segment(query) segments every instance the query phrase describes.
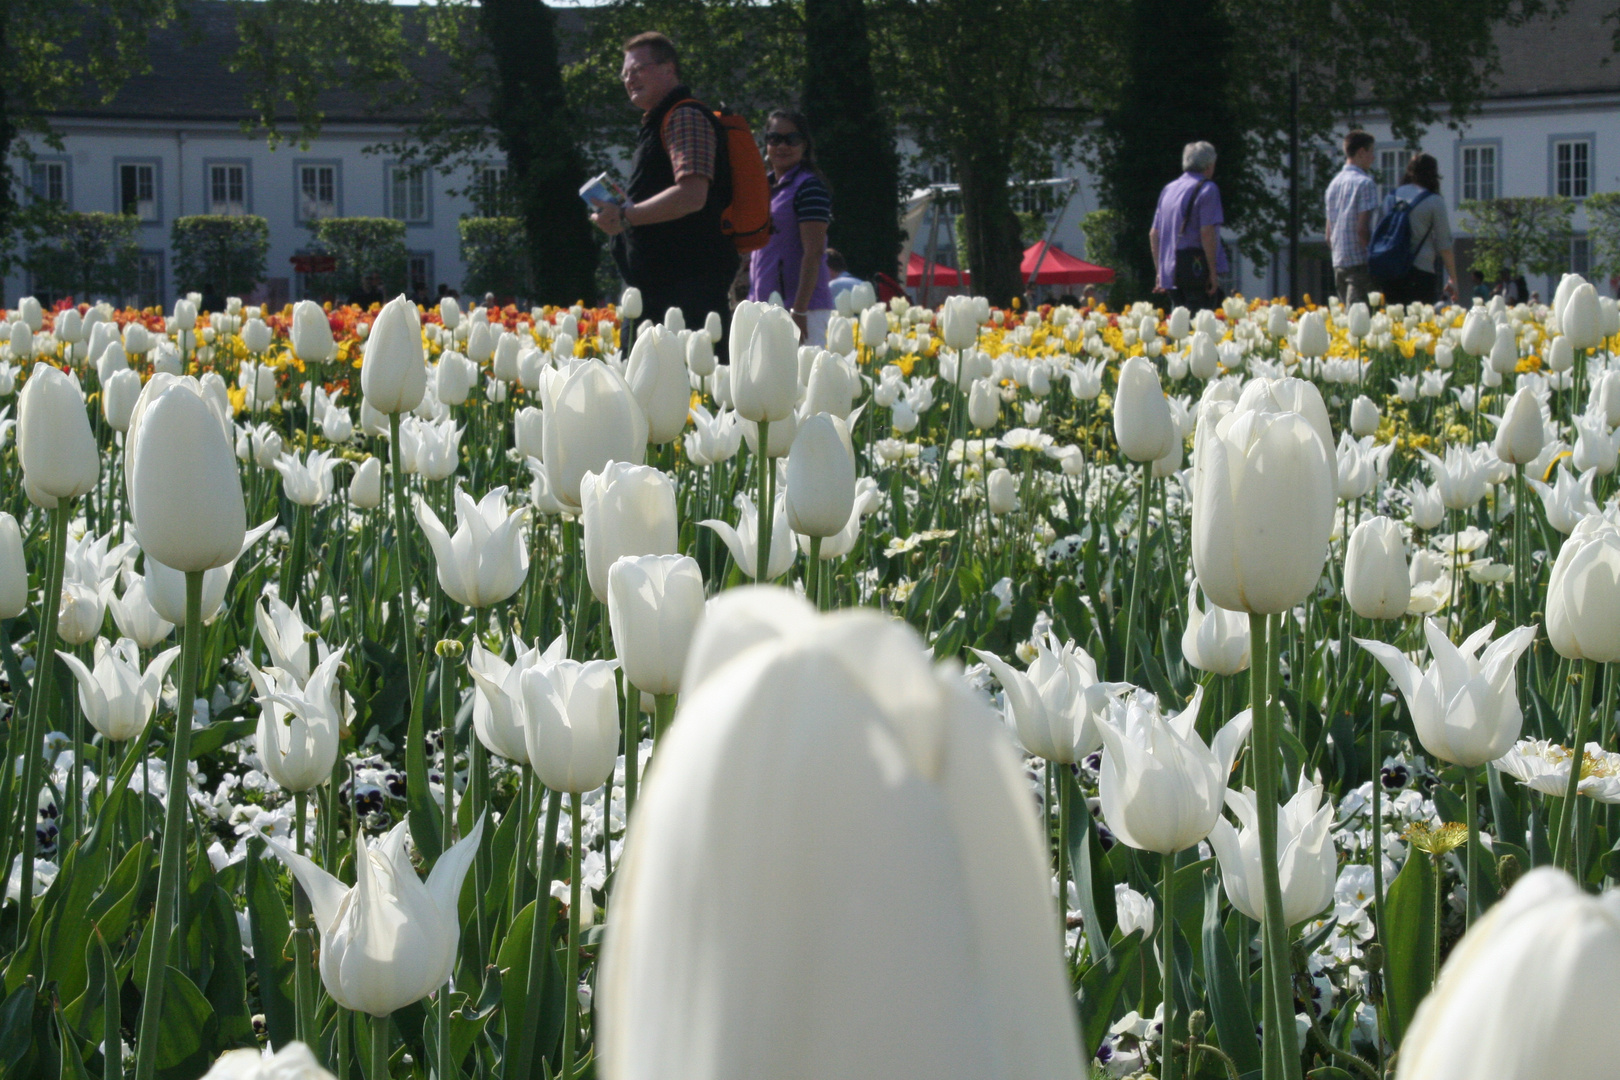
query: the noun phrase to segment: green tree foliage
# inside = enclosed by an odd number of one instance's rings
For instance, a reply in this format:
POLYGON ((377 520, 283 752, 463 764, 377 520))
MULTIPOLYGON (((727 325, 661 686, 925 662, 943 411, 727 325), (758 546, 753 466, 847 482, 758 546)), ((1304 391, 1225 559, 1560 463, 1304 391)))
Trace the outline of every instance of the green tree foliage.
POLYGON ((873 70, 865 0, 804 0, 806 66, 801 106, 815 139, 819 163, 834 194, 836 214, 829 230, 829 243, 843 253, 854 275, 868 279, 880 271, 894 274, 901 240, 898 222, 899 166, 890 120, 880 107, 873 70))
POLYGON ((1104 52, 1097 47, 1095 21, 1104 9, 1078 0, 871 0, 874 45, 881 95, 893 110, 895 127, 916 142, 919 162, 950 162, 959 185, 973 289, 1000 303, 1022 293, 1020 224, 1012 206, 1009 183, 1051 176, 1057 162, 1072 153, 1086 121, 1094 117, 1092 90, 1104 86, 1104 52))
POLYGON ((60 149, 60 140, 49 124, 50 113, 70 105, 109 102, 127 78, 149 71, 144 50, 149 33, 177 18, 177 0, 104 0, 95 4, 65 4, 58 0, 8 0, 0 11, 0 153, 0 272, 13 266, 16 251, 32 251, 35 242, 50 235, 49 215, 20 214, 36 141, 60 149))
POLYGON ((1201 138, 1215 143, 1220 157, 1217 172, 1228 225, 1243 252, 1256 260, 1267 259, 1288 226, 1287 186, 1274 180, 1288 175, 1292 60, 1298 58, 1301 222, 1319 220, 1323 187, 1332 174, 1339 139, 1355 117, 1373 108, 1387 115, 1395 138, 1412 142, 1436 123, 1458 124, 1477 107, 1499 71, 1494 30, 1562 10, 1562 0, 1437 0, 1420 4, 1380 0, 1121 0, 1097 24, 1095 48, 1118 77, 1108 81, 1111 97, 1089 149, 1100 174, 1104 203, 1125 213, 1126 253, 1142 270, 1148 257, 1146 236, 1157 191, 1179 172, 1181 144, 1201 138))
POLYGON ((368 275, 377 274, 385 293, 400 292, 406 287, 407 255, 404 223, 393 218, 333 217, 318 221, 313 230, 319 250, 336 258, 336 269, 329 275, 323 275, 322 290, 345 296, 359 291, 368 275))
POLYGON ((1103 288, 1110 300, 1117 307, 1118 299, 1140 295, 1150 287, 1134 276, 1136 264, 1128 257, 1125 250, 1134 238, 1128 237, 1125 230, 1125 218, 1121 211, 1113 209, 1099 209, 1086 214, 1082 219, 1080 225, 1086 244, 1086 259, 1095 264, 1115 269, 1115 281, 1103 288))
POLYGON ((1205 0, 1162 0, 1128 4, 1116 29, 1125 64, 1117 103, 1105 116, 1094 141, 1103 204, 1118 213, 1117 234, 1107 265, 1124 272, 1111 293, 1118 303, 1143 298, 1156 280, 1148 237, 1161 187, 1179 174, 1183 146, 1202 139, 1215 145, 1219 156, 1216 171, 1227 221, 1243 221, 1253 206, 1268 197, 1263 176, 1250 166, 1250 143, 1233 102, 1231 71, 1235 34, 1224 9, 1205 0))
POLYGON ((1522 197, 1465 202, 1460 205, 1461 221, 1474 238, 1473 266, 1492 281, 1505 271, 1514 276, 1522 274, 1556 274, 1568 268, 1575 202, 1564 197, 1522 197))
POLYGON ((243 6, 242 45, 231 64, 251 76, 256 123, 277 139, 295 133, 306 140, 321 128, 320 92, 339 84, 366 94, 376 109, 394 111, 406 106, 417 118, 404 138, 381 147, 393 158, 437 169, 442 175, 474 175, 474 198, 486 195, 479 170, 504 154, 508 174, 500 190, 525 226, 527 273, 539 298, 559 302, 595 298, 599 242, 585 218, 576 193, 587 175, 580 147, 581 127, 563 88, 555 11, 540 0, 454 0, 414 10, 382 0, 268 0, 243 6))
POLYGON ((1584 201, 1591 251, 1591 271, 1594 276, 1620 274, 1620 191, 1590 194, 1584 201))
POLYGON ((468 295, 476 297, 492 291, 498 298, 528 297, 535 294, 527 271, 526 248, 527 242, 522 219, 515 217, 486 217, 482 218, 463 218, 459 223, 461 254, 466 270, 463 288, 468 295))
POLYGON ((270 238, 268 220, 258 215, 194 215, 175 219, 171 231, 175 280, 179 291, 198 291, 208 295, 241 295, 252 291, 265 276, 270 238))
POLYGON ((23 260, 37 296, 52 301, 70 296, 77 300, 122 299, 133 293, 137 286, 139 221, 135 216, 92 212, 59 211, 51 216, 46 235, 27 250, 23 260))

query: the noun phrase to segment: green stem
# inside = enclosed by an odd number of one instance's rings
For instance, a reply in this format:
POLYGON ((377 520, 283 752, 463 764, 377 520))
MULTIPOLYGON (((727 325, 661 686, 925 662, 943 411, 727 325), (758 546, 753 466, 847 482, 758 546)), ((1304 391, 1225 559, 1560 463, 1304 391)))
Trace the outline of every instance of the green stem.
POLYGON ((390 1016, 369 1016, 371 1025, 370 1054, 371 1058, 369 1080, 388 1080, 389 1070, 390 1016))
POLYGON ((560 1080, 574 1080, 574 1055, 578 1021, 578 959, 581 889, 582 810, 579 793, 571 795, 570 900, 568 938, 564 987, 565 1017, 561 1063, 559 1074, 560 1080))
POLYGON ((1128 677, 1134 658, 1134 639, 1146 552, 1147 528, 1151 490, 1151 462, 1142 466, 1138 515, 1138 544, 1127 604, 1124 646, 1121 666, 1118 672, 1121 678, 1128 677))
MULTIPOLYGON (((486 828, 481 836, 479 848, 475 856, 474 871, 478 941, 474 969, 481 973, 491 959, 491 944, 496 913, 489 909, 487 894, 493 872, 493 856, 490 848, 493 830, 486 828)), ((487 749, 477 737, 470 737, 469 796, 471 800, 470 819, 477 823, 488 811, 489 758, 487 749)))
POLYGON ((674 717, 678 698, 675 694, 655 695, 654 741, 656 746, 668 729, 674 717))
MULTIPOLYGON (((294 917, 293 939, 295 960, 295 1003, 297 1011, 295 1028, 299 1038, 313 1049, 317 1041, 314 1036, 315 994, 312 944, 308 932, 312 924, 310 901, 296 878, 293 883, 294 917)), ((306 840, 307 792, 295 792, 294 797, 294 835, 296 851, 301 855, 306 854, 306 840)))
MULTIPOLYGON (((543 999, 547 996, 551 963, 549 951, 550 930, 549 919, 550 889, 554 871, 557 834, 561 804, 561 792, 553 790, 547 793, 543 842, 540 848, 522 1030, 516 1052, 503 1061, 503 1080, 529 1080, 532 1073, 531 1064, 537 1050, 536 1041, 539 1031, 543 999)), ((546 1048, 538 1048, 542 1056, 546 1048)))
POLYGON ((1167 1049, 1162 1058, 1162 1080, 1177 1080, 1178 1064, 1173 1048, 1176 1042, 1174 1005, 1175 997, 1173 982, 1174 974, 1174 878, 1176 855, 1172 853, 1161 855, 1162 871, 1161 902, 1161 990, 1163 1006, 1163 1037, 1161 1045, 1167 1049))
POLYGON ((1572 728, 1574 736, 1570 774, 1565 791, 1565 799, 1560 816, 1553 861, 1580 880, 1572 840, 1581 770, 1588 733, 1594 682, 1598 681, 1598 662, 1588 659, 1583 661, 1577 697, 1576 714, 1572 728))
POLYGON ((201 613, 203 571, 186 572, 186 614, 174 735, 167 770, 169 787, 166 802, 159 875, 154 912, 150 926, 151 943, 139 1029, 135 1080, 152 1080, 155 1072, 170 940, 178 892, 182 885, 184 831, 187 799, 186 779, 191 729, 190 704, 194 699, 203 632, 201 613))
POLYGON ((1475 914, 1481 907, 1477 893, 1477 859, 1479 847, 1477 781, 1474 768, 1467 768, 1464 773, 1465 795, 1468 836, 1466 859, 1466 882, 1465 929, 1472 926, 1475 914))
POLYGON ((819 586, 822 538, 818 536, 811 536, 810 541, 809 559, 805 577, 807 596, 818 610, 822 610, 819 586))
POLYGON ((22 863, 21 868, 16 944, 20 952, 28 932, 33 908, 32 888, 37 840, 38 799, 45 717, 56 660, 51 651, 57 636, 69 517, 69 500, 63 499, 51 513, 50 558, 42 599, 43 625, 36 640, 34 678, 30 692, 29 711, 22 748, 24 759, 23 785, 17 813, 20 819, 19 840, 22 863))
POLYGON ((761 584, 768 580, 774 508, 770 502, 769 482, 772 465, 768 452, 768 443, 770 420, 761 420, 758 424, 758 499, 756 565, 755 580, 761 584))
POLYGON ((414 610, 411 598, 411 581, 413 568, 405 491, 405 482, 400 456, 400 417, 398 413, 390 413, 390 469, 392 477, 392 498, 395 519, 397 559, 399 564, 401 616, 401 651, 406 669, 408 686, 415 687, 416 669, 413 641, 414 610))
POLYGON ((453 1080, 459 1076, 459 1068, 453 1057, 450 996, 453 976, 438 988, 435 1002, 437 1069, 437 1080, 453 1080))
POLYGON ((1277 678, 1277 638, 1269 616, 1250 615, 1252 662, 1251 680, 1254 754, 1264 898, 1264 983, 1272 1003, 1273 1021, 1266 1029, 1267 1062, 1280 1080, 1299 1080, 1299 1056, 1293 1018, 1288 929, 1283 919, 1278 856, 1278 735, 1275 715, 1270 706, 1271 687, 1277 678))

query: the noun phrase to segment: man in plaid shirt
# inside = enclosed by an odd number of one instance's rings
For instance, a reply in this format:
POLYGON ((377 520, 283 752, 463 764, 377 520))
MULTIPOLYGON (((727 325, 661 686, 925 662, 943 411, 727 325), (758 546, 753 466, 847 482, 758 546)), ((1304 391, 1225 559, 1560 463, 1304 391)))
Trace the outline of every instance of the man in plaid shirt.
POLYGON ((1352 130, 1344 138, 1345 163, 1329 184, 1325 197, 1327 221, 1326 226, 1334 269, 1335 291, 1346 305, 1367 300, 1371 287, 1368 259, 1373 217, 1378 205, 1378 186, 1370 171, 1374 158, 1375 139, 1366 131, 1352 130))

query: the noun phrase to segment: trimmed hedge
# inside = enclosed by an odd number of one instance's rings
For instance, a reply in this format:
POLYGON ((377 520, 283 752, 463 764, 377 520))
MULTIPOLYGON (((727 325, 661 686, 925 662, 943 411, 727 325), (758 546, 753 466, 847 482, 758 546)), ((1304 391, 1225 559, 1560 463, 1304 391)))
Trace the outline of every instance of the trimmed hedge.
POLYGON ((31 278, 32 290, 42 298, 55 300, 70 296, 82 301, 125 298, 138 287, 139 221, 135 216, 95 212, 58 211, 53 212, 47 237, 28 250, 23 262, 31 278))
POLYGON ((462 260, 467 268, 462 290, 469 298, 481 298, 487 291, 502 299, 533 296, 533 292, 524 222, 520 217, 468 217, 459 222, 462 260))
POLYGON ((321 219, 313 228, 318 250, 336 257, 336 270, 329 275, 321 275, 321 286, 340 296, 349 296, 361 291, 365 278, 374 273, 379 277, 384 295, 402 292, 407 288, 407 263, 406 230, 404 222, 390 218, 350 217, 321 219))
POLYGON ((246 295, 266 277, 270 237, 268 221, 260 215, 194 215, 175 219, 171 231, 175 281, 178 293, 196 291, 208 296, 246 295))

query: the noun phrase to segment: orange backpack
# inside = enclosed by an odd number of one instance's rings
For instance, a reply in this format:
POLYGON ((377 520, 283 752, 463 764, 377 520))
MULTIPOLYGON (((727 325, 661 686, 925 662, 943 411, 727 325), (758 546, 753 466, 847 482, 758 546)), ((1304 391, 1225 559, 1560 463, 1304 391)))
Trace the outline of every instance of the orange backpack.
MULTIPOLYGON (((722 107, 712 113, 725 138, 731 183, 731 202, 722 210, 721 221, 722 233, 730 238, 739 253, 745 254, 764 247, 773 231, 770 208, 770 188, 763 160, 746 119, 722 107)), ((671 108, 680 107, 696 99, 685 99, 671 108)))

